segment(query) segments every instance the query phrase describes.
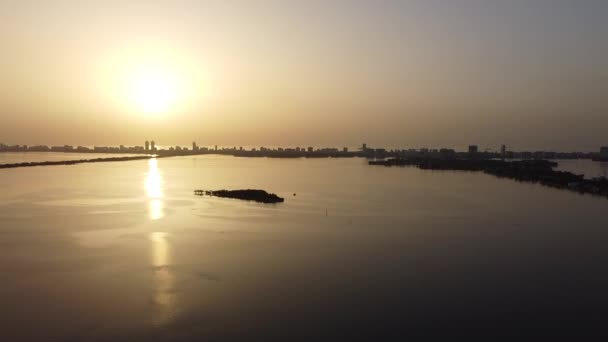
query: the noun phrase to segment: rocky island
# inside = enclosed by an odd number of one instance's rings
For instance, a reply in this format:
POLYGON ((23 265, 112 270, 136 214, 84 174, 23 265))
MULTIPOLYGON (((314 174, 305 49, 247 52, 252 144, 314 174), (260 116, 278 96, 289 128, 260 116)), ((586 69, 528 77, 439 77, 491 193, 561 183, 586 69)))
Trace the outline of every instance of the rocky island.
POLYGON ((472 171, 481 172, 503 178, 510 178, 518 181, 539 183, 546 186, 602 196, 608 198, 608 178, 600 177, 586 180, 583 175, 579 175, 564 171, 557 171, 552 169, 558 165, 556 162, 544 160, 526 160, 508 161, 497 159, 444 159, 422 158, 393 158, 382 160, 370 161, 368 165, 397 166, 413 166, 421 169, 440 170, 472 171))
POLYGON ((253 189, 247 189, 243 190, 217 190, 213 191, 205 190, 194 190, 195 195, 202 196, 212 196, 224 198, 228 198, 252 201, 269 204, 270 203, 279 203, 284 202, 284 198, 282 198, 273 193, 269 193, 263 190, 253 189))

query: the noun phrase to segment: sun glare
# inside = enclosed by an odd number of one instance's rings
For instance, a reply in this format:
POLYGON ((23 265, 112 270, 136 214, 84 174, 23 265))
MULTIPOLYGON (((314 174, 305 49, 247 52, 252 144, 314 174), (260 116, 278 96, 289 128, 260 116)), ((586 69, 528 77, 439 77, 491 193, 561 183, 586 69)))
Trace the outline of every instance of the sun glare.
POLYGON ((130 96, 138 111, 148 115, 153 115, 166 114, 175 108, 180 96, 180 83, 177 75, 167 70, 162 69, 158 67, 147 67, 140 68, 133 73, 129 86, 130 96))
POLYGON ((121 50, 108 54, 104 59, 102 73, 104 89, 110 103, 116 106, 117 112, 142 116, 148 118, 163 119, 184 113, 196 106, 200 105, 203 96, 207 98, 208 88, 206 84, 207 74, 203 74, 199 61, 195 63, 181 55, 166 48, 160 49, 143 49, 121 50))

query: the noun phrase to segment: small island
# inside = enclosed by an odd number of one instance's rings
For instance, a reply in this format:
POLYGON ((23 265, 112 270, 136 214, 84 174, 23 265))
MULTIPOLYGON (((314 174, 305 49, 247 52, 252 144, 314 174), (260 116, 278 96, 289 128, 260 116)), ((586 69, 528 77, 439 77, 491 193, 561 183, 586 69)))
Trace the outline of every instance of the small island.
POLYGON ((244 190, 217 190, 213 191, 205 190, 195 190, 193 194, 200 196, 212 196, 224 198, 228 198, 252 201, 269 204, 272 203, 279 203, 284 202, 284 198, 282 198, 273 193, 269 193, 263 190, 253 189, 246 189, 244 190))

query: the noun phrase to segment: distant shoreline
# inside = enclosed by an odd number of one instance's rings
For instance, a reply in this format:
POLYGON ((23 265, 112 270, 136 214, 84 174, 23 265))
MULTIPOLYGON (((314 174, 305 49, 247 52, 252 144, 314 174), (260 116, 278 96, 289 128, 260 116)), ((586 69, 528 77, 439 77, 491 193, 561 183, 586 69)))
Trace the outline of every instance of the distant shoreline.
POLYGON ((296 159, 297 158, 365 158, 373 160, 380 160, 392 158, 403 158, 410 159, 414 158, 449 159, 457 158, 462 159, 467 159, 472 157, 476 159, 494 159, 517 160, 527 159, 540 160, 592 160, 597 162, 608 161, 608 158, 602 158, 598 153, 568 152, 547 152, 543 151, 533 152, 511 152, 507 157, 495 152, 479 152, 472 154, 468 152, 457 152, 451 149, 431 150, 387 150, 382 148, 376 149, 368 148, 364 150, 340 150, 336 148, 326 148, 313 150, 309 149, 257 149, 249 150, 232 148, 214 149, 202 148, 194 151, 186 149, 176 150, 177 149, 147 151, 115 150, 88 150, 84 151, 75 149, 62 151, 54 150, 41 151, 37 150, 0 150, 0 154, 5 153, 62 153, 69 154, 73 153, 88 154, 117 154, 121 155, 140 156, 147 158, 151 158, 155 156, 159 158, 165 157, 211 155, 219 155, 239 157, 296 159))
POLYGON ((407 159, 396 158, 378 161, 368 161, 369 165, 390 167, 394 166, 402 167, 410 166, 425 170, 463 171, 481 172, 501 178, 507 178, 522 182, 538 183, 549 187, 568 190, 608 198, 608 178, 600 177, 585 179, 583 175, 578 175, 571 172, 554 170, 558 163, 546 160, 530 160, 508 161, 497 159, 431 159, 419 158, 407 159))
POLYGON ((18 168, 27 167, 47 166, 66 165, 73 165, 86 163, 109 162, 134 161, 132 160, 145 160, 153 158, 153 156, 130 156, 128 157, 115 157, 103 158, 85 159, 73 160, 55 161, 33 162, 14 163, 8 164, 0 164, 0 169, 18 168))

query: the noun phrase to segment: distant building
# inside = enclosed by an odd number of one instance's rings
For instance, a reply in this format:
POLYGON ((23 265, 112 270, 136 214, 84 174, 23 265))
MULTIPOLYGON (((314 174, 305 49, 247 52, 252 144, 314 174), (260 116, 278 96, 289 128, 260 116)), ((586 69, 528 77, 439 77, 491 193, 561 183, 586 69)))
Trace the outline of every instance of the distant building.
POLYGON ((198 151, 198 147, 196 143, 197 142, 192 142, 192 151, 198 151))
POLYGON ((455 150, 446 148, 441 148, 439 151, 440 157, 448 159, 453 158, 457 155, 456 154, 455 150))
POLYGON ((311 153, 314 151, 314 148, 312 147, 308 147, 307 150, 310 154, 311 153))
POLYGON ((503 144, 501 147, 501 157, 504 158, 506 157, 506 145, 503 144))
POLYGON ((152 140, 150 144, 151 151, 156 151, 155 141, 152 140))
POLYGON ((216 144, 214 149, 215 149, 216 152, 218 150, 218 146, 216 144))
POLYGON ((150 145, 149 141, 145 141, 145 151, 149 151, 150 149, 150 145))
POLYGON ((368 144, 364 143, 362 145, 362 151, 365 151, 363 152, 367 151, 367 145, 368 144))
POLYGON ((600 148, 600 155, 603 157, 608 157, 608 146, 604 146, 600 148))
POLYGON ((343 150, 344 153, 347 153, 348 152, 348 148, 346 147, 344 147, 343 150))
POLYGON ((470 145, 468 148, 468 153, 470 154, 474 154, 478 153, 478 146, 476 145, 470 145))

